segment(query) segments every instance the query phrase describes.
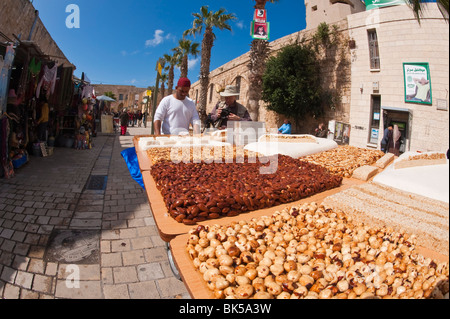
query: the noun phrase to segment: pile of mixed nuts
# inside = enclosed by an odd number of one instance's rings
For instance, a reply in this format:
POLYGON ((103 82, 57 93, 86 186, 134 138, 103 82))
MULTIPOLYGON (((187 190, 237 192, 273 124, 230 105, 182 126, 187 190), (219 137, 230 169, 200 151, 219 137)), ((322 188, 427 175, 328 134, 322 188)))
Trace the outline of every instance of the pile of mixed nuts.
POLYGON ((246 159, 244 163, 185 163, 159 162, 152 166, 151 173, 163 197, 169 213, 177 222, 191 225, 210 219, 236 216, 241 213, 258 210, 296 201, 333 188, 341 186, 342 177, 331 174, 323 167, 281 155, 277 157, 276 170, 273 174, 261 174, 261 168, 274 164, 261 162, 259 158, 252 162, 246 159))
POLYGON ((325 167, 332 173, 346 178, 350 178, 355 170, 359 167, 367 165, 372 165, 385 155, 382 151, 365 149, 352 146, 339 146, 341 147, 302 158, 300 159, 325 167))
POLYGON ((190 230, 186 250, 195 267, 201 274, 208 287, 213 293, 215 298, 262 299, 268 298, 289 299, 341 299, 374 298, 386 299, 399 298, 448 298, 449 288, 449 265, 425 258, 416 251, 414 235, 396 232, 388 228, 372 228, 360 223, 354 223, 351 218, 344 213, 311 203, 277 212, 272 217, 263 217, 231 224, 227 226, 199 226, 190 230))

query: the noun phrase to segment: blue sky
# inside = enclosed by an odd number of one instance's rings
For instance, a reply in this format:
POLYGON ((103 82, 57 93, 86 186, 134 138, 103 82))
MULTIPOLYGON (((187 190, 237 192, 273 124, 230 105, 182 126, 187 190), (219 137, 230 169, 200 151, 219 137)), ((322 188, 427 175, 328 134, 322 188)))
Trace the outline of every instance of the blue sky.
MULTIPOLYGON (((255 0, 189 0, 185 1, 173 0, 40 0, 34 0, 33 4, 40 14, 41 19, 53 38, 67 57, 77 68, 74 75, 79 76, 85 72, 93 84, 101 84, 134 85, 138 87, 147 87, 155 84, 156 75, 155 68, 158 59, 166 53, 170 54, 172 49, 177 46, 183 32, 191 27, 194 19, 192 13, 200 11, 201 6, 208 5, 210 10, 215 11, 223 8, 237 16, 237 20, 231 22, 232 31, 214 29, 217 37, 212 52, 211 71, 249 51, 252 39, 250 35, 250 25, 253 18, 255 0), (80 11, 80 28, 66 28, 66 20, 71 13, 67 13, 66 9, 69 4, 76 4, 80 11)), ((275 4, 268 3, 266 7, 271 28, 271 41, 287 35, 306 28, 304 0, 281 0, 275 4)), ((199 74, 200 64, 200 54, 198 59, 191 57, 189 73, 188 77, 195 83, 199 74)), ((193 41, 201 43, 201 36, 197 36, 193 41)), ((179 70, 175 71, 175 77, 179 78, 179 70)))

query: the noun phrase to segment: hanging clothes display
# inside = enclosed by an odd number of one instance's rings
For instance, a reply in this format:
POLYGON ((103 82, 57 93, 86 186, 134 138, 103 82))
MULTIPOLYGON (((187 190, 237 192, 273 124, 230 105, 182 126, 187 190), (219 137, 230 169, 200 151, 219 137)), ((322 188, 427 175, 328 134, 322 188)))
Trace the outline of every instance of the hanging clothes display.
POLYGON ((14 177, 14 168, 11 161, 9 157, 9 148, 8 144, 10 131, 9 121, 7 116, 3 115, 0 119, 0 175, 7 179, 14 177))
POLYGON ((29 70, 30 74, 34 76, 38 76, 41 70, 41 61, 37 62, 36 63, 35 57, 33 57, 29 65, 29 70))
POLYGON ((2 113, 6 111, 6 108, 8 92, 9 81, 14 60, 15 56, 15 50, 13 44, 12 44, 7 47, 2 69, 0 71, 0 112, 2 113))
POLYGON ((47 99, 51 93, 52 94, 54 93, 57 75, 58 68, 56 64, 54 64, 53 67, 49 68, 49 66, 45 65, 43 69, 44 73, 44 74, 39 82, 39 83, 36 90, 36 97, 38 98, 40 97, 41 89, 44 89, 47 93, 47 99))
POLYGON ((41 71, 42 67, 42 65, 41 61, 37 62, 36 61, 35 57, 33 57, 28 67, 28 71, 29 79, 25 95, 26 99, 31 100, 35 95, 38 83, 39 75, 41 71))
POLYGON ((3 68, 4 62, 4 60, 3 55, 0 55, 0 73, 3 68))

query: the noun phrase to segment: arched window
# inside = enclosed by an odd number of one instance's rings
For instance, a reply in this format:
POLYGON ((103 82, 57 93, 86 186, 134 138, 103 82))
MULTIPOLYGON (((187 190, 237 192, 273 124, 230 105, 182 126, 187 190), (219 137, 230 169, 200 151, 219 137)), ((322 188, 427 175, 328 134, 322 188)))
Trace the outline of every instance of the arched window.
MULTIPOLYGON (((241 92, 241 81, 242 77, 241 76, 237 76, 239 77, 236 77, 235 82, 235 84, 237 88, 239 93, 241 92)), ((238 95, 237 100, 240 100, 240 96, 239 97, 238 95)))
POLYGON ((209 102, 211 103, 213 99, 214 85, 215 84, 211 84, 210 87, 210 93, 209 102))

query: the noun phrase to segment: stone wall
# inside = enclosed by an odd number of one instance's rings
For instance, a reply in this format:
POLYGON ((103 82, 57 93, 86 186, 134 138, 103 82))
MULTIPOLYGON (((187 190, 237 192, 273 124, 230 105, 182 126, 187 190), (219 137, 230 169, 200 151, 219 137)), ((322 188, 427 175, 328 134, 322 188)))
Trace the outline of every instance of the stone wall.
POLYGON ((120 85, 107 85, 102 84, 98 85, 93 85, 97 96, 103 95, 107 92, 111 92, 115 95, 117 102, 111 102, 111 108, 115 110, 119 110, 123 108, 134 108, 135 104, 139 107, 136 110, 140 108, 144 110, 141 102, 145 96, 146 88, 139 88, 134 86, 120 85), (139 96, 136 103, 135 96, 139 96), (120 100, 121 95, 122 99, 120 100))
MULTIPOLYGON (((15 36, 20 37, 20 40, 24 41, 28 40, 36 16, 34 7, 29 0, 0 0, 0 32, 6 35, 11 41, 16 41, 15 36)), ((63 63, 66 67, 73 66, 55 42, 45 27, 40 18, 38 19, 32 34, 31 39, 42 51, 46 55, 47 55, 53 60, 57 60, 59 64, 63 63)), ((0 41, 5 41, 1 35, 0 36, 0 41)))
MULTIPOLYGON (((333 89, 339 93, 341 99, 335 110, 328 109, 323 118, 314 119, 312 118, 306 118, 300 123, 300 127, 294 129, 294 133, 309 133, 321 122, 327 122, 332 119, 344 122, 348 122, 350 109, 350 51, 348 48, 348 35, 347 20, 345 19, 336 23, 339 39, 339 43, 338 47, 330 51, 324 52, 322 56, 322 75, 324 88, 333 89)), ((208 91, 207 113, 211 112, 213 108, 220 100, 219 91, 227 85, 235 85, 238 78, 240 78, 241 92, 238 102, 242 103, 244 106, 248 104, 248 90, 249 86, 248 77, 249 73, 248 69, 249 57, 249 52, 213 70, 210 74, 210 88, 208 91)), ((271 55, 275 55, 285 46, 296 42, 302 39, 308 42, 318 29, 315 29, 297 32, 274 41, 270 43, 271 51, 271 55)), ((282 123, 285 118, 271 111, 266 110, 264 106, 264 102, 260 100, 260 108, 259 121, 265 122, 268 129, 278 128, 282 123)), ((191 98, 197 100, 200 93, 200 84, 198 81, 192 85, 191 94, 191 98)))
MULTIPOLYGON (((376 147, 379 145, 369 145, 371 115, 371 96, 380 96, 382 108, 400 110, 407 118, 409 112, 409 133, 406 151, 442 151, 446 152, 449 146, 449 113, 448 109, 449 99, 449 28, 435 3, 430 3, 426 5, 420 25, 411 11, 407 6, 397 6, 364 12, 348 16, 350 35, 356 45, 352 53, 351 100, 352 101, 350 119, 352 130, 350 144, 361 147, 376 147), (424 62, 429 64, 432 90, 432 105, 412 103, 405 103, 405 98, 403 66, 407 62, 424 62), (380 69, 370 70, 370 64, 368 38, 368 30, 376 30, 380 57, 380 69), (372 82, 378 82, 380 91, 373 91, 372 82), (440 104, 447 105, 447 110, 437 109, 440 104)), ((384 116, 382 110, 381 119, 379 144, 382 137, 384 116)))

